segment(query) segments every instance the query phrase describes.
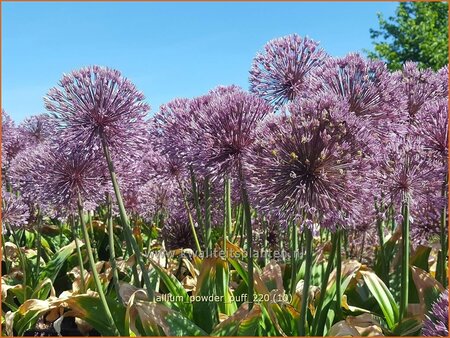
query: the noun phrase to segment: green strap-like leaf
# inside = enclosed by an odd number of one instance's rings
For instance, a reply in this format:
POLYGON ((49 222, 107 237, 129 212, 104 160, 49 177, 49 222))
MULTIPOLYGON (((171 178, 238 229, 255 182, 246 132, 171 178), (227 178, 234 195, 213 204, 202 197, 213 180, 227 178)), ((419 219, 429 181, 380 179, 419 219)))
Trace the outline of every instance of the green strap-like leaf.
POLYGON ((392 329, 394 328, 399 319, 399 309, 390 291, 379 277, 372 271, 360 271, 367 286, 374 297, 378 303, 383 313, 389 328, 392 329))

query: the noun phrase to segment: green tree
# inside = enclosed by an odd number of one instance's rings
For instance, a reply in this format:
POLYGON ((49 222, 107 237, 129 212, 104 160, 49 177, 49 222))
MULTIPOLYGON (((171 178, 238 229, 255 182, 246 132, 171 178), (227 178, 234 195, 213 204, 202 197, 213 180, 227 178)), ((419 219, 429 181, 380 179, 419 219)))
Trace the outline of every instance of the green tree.
POLYGON ((387 62, 389 68, 393 70, 400 69, 405 61, 414 61, 419 63, 420 67, 424 68, 428 67, 437 70, 448 63, 448 2, 401 2, 397 8, 395 16, 391 17, 387 20, 378 12, 379 26, 379 30, 370 29, 371 38, 374 39, 375 52, 369 52, 369 57, 382 59, 387 62))

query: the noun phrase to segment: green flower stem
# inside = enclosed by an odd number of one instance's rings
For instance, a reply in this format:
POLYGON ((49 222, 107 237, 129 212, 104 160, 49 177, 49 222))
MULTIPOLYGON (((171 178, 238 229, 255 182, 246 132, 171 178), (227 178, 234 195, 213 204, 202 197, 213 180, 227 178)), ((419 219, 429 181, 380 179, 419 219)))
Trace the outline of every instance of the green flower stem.
POLYGON ((147 290, 147 294, 150 300, 153 300, 154 296, 149 276, 148 271, 143 261, 143 259, 136 240, 133 235, 120 191, 119 186, 108 146, 105 139, 102 136, 102 143, 103 149, 108 166, 113 186, 119 209, 120 216, 127 240, 131 246, 132 250, 141 269, 145 285, 147 290))
POLYGON ((88 232, 86 225, 83 218, 83 211, 81 197, 78 192, 78 209, 79 217, 81 225, 82 232, 84 239, 89 261, 90 266, 93 277, 96 287, 98 293, 103 307, 107 318, 106 318, 109 323, 113 329, 116 336, 120 336, 120 334, 113 319, 111 312, 107 303, 106 299, 100 279, 96 269, 95 261, 93 255, 92 249, 88 232))
POLYGON ((35 230, 36 232, 36 245, 37 249, 36 266, 36 276, 37 280, 39 278, 40 270, 40 262, 42 254, 41 232, 42 219, 42 215, 39 209, 38 210, 37 221, 36 225, 37 225, 35 230))
POLYGON ((81 289, 81 293, 86 293, 85 277, 83 259, 78 241, 77 231, 75 223, 74 216, 70 216, 72 235, 74 239, 76 245, 76 249, 78 261, 80 266, 81 289))
POLYGON ((242 249, 244 244, 245 238, 245 233, 246 215, 246 211, 244 206, 242 204, 243 213, 242 211, 240 226, 240 240, 239 245, 242 249))
POLYGON ((298 241, 298 234, 296 224, 293 220, 291 223, 291 238, 292 242, 291 249, 291 287, 290 285, 291 291, 291 295, 295 294, 297 270, 296 258, 297 252, 299 248, 298 241))
POLYGON ((399 319, 400 321, 406 316, 407 312, 408 301, 409 283, 409 272, 410 238, 410 221, 409 196, 406 196, 402 204, 402 214, 403 218, 402 223, 402 261, 401 276, 400 311, 399 319))
POLYGON ((177 176, 177 181, 183 200, 188 217, 191 228, 192 234, 193 234, 196 247, 198 254, 202 253, 201 252, 201 248, 196 231, 194 221, 191 214, 185 191, 181 182, 177 176))
POLYGON ((208 178, 206 178, 204 184, 205 206, 205 219, 206 237, 205 235, 206 245, 208 250, 208 254, 212 252, 212 248, 211 227, 211 206, 210 187, 210 183, 208 178))
POLYGON ((206 238, 206 230, 204 224, 200 205, 199 194, 198 194, 196 178, 195 174, 192 168, 192 166, 189 167, 190 172, 192 188, 193 197, 194 199, 194 203, 196 210, 197 220, 199 225, 203 232, 204 238, 206 238))
POLYGON ((7 257, 6 253, 6 249, 5 238, 4 234, 1 234, 2 250, 2 257, 5 262, 6 268, 6 274, 9 274, 10 270, 10 262, 7 257))
POLYGON ((305 241, 306 251, 305 272, 302 297, 300 314, 299 327, 299 336, 305 336, 307 331, 306 314, 308 307, 308 299, 310 283, 311 278, 312 262, 312 233, 310 229, 305 228, 305 241))
POLYGON ((232 222, 231 196, 231 181, 228 177, 225 180, 225 197, 224 202, 225 200, 225 219, 223 233, 223 250, 226 257, 227 248, 227 244, 228 232, 230 231, 232 222))
POLYGON ((245 214, 245 224, 247 240, 248 269, 248 306, 249 312, 253 308, 254 300, 254 279, 253 272, 254 268, 253 264, 253 243, 251 218, 251 214, 248 196, 247 192, 244 186, 242 186, 241 189, 245 214))
POLYGON ((267 264, 267 252, 268 254, 267 246, 268 248, 267 241, 267 224, 265 218, 264 216, 262 221, 263 239, 263 262, 265 267, 267 264))
POLYGON ((23 284, 22 282, 24 295, 24 300, 27 300, 27 262, 25 257, 21 249, 20 244, 20 243, 16 234, 8 223, 6 223, 6 226, 10 232, 18 249, 19 260, 22 268, 23 278, 23 284))
POLYGON ((113 282, 117 297, 119 298, 120 293, 119 292, 120 288, 119 287, 119 277, 116 262, 116 256, 114 242, 113 220, 112 207, 112 201, 110 196, 108 192, 107 197, 107 206, 108 210, 107 215, 108 237, 109 241, 109 245, 110 261, 112 269, 113 275, 113 282))
POLYGON ((318 326, 322 313, 321 313, 326 294, 326 290, 331 272, 332 272, 334 260, 336 254, 337 242, 338 236, 332 236, 332 246, 327 265, 324 275, 322 279, 321 286, 320 291, 321 289, 319 301, 317 306, 315 315, 313 320, 312 329, 312 335, 317 336, 322 336, 322 333, 318 332, 318 326))
POLYGON ((97 262, 98 260, 98 255, 97 251, 96 244, 95 236, 93 227, 92 216, 90 212, 87 212, 88 218, 89 227, 90 235, 93 240, 92 242, 92 246, 94 258, 97 262))
POLYGON ((360 253, 359 261, 362 262, 364 252, 366 237, 366 233, 364 230, 363 234, 362 243, 360 253))
POLYGON ((231 240, 234 242, 236 239, 240 230, 241 224, 240 224, 242 216, 242 206, 239 204, 236 208, 235 217, 235 221, 236 219, 235 225, 233 228, 233 230, 231 236, 231 240))
MULTIPOLYGON (((137 287, 141 288, 142 286, 140 282, 139 274, 138 273, 136 264, 133 264, 132 267, 133 281, 133 285, 137 287)), ((126 248, 128 256, 129 257, 133 256, 134 250, 133 252, 133 247, 131 243, 130 239, 126 232, 125 231, 125 236, 124 236, 126 244, 126 248)))
POLYGON ((341 240, 343 232, 342 230, 337 230, 336 233, 337 240, 336 241, 336 318, 339 320, 343 319, 342 308, 342 296, 341 283, 342 275, 341 277, 342 271, 342 263, 341 240))

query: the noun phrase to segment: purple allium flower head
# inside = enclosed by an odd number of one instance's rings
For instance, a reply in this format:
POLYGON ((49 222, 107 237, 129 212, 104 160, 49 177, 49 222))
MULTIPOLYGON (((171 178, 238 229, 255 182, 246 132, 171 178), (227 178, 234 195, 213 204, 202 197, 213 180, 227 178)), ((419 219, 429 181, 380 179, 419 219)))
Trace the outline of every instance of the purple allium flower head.
POLYGON ((420 138, 425 150, 431 153, 432 156, 436 156, 440 161, 442 163, 447 162, 448 154, 448 101, 446 97, 445 99, 437 99, 423 104, 417 113, 416 117, 416 121, 413 126, 413 134, 420 138))
MULTIPOLYGON (((2 169, 6 175, 11 162, 18 153, 26 147, 26 144, 21 136, 19 129, 15 126, 14 122, 8 114, 2 109, 2 169)), ((7 175, 5 179, 8 179, 7 175)))
POLYGON ((424 336, 439 336, 448 337, 449 333, 449 320, 448 311, 449 307, 448 296, 448 290, 445 290, 440 296, 437 301, 433 303, 431 311, 427 314, 423 326, 422 332, 424 336))
POLYGON ((439 239, 441 216, 446 202, 443 197, 426 196, 426 198, 422 198, 415 209, 411 213, 414 220, 411 226, 411 233, 412 243, 415 245, 429 245, 436 241, 439 239))
POLYGON ((154 149, 158 149, 162 155, 167 155, 173 161, 180 163, 182 158, 186 164, 179 168, 180 171, 187 170, 186 166, 191 162, 188 156, 189 149, 193 146, 193 137, 196 126, 202 107, 208 104, 210 98, 206 95, 193 99, 179 98, 161 106, 159 111, 151 121, 150 133, 152 136, 152 144, 154 149))
POLYGON ((52 88, 44 99, 46 107, 54 116, 59 127, 64 133, 64 138, 72 145, 78 144, 101 149, 101 140, 103 136, 113 152, 125 154, 137 148, 146 141, 144 119, 150 108, 144 101, 144 95, 127 79, 123 77, 119 71, 108 68, 96 66, 91 66, 80 69, 62 77, 59 83, 59 87, 52 88))
POLYGON ((39 114, 41 115, 32 116, 26 119, 19 125, 19 129, 22 136, 25 141, 30 146, 32 146, 43 142, 54 135, 55 132, 54 125, 52 125, 52 121, 49 115, 45 114, 39 114))
POLYGON ((263 210, 277 209, 289 219, 301 219, 305 225, 315 223, 332 228, 337 225, 348 226, 348 213, 354 209, 353 204, 363 190, 361 176, 367 166, 364 156, 364 144, 367 133, 362 132, 365 128, 361 121, 338 104, 333 105, 328 102, 319 103, 296 100, 289 106, 292 116, 280 115, 268 120, 253 151, 247 154, 247 176, 250 182, 249 191, 255 204, 263 210))
POLYGON ((2 216, 1 214, 2 222, 2 229, 4 224, 7 224, 13 228, 21 228, 25 226, 30 215, 28 206, 25 203, 22 198, 12 193, 8 192, 2 186, 2 216))
POLYGON ((309 75, 314 68, 321 65, 327 55, 322 49, 318 47, 318 43, 306 37, 302 38, 296 34, 294 34, 269 41, 265 46, 263 52, 258 53, 254 59, 250 72, 250 91, 264 98, 271 103, 278 105, 291 101, 303 91, 308 89, 310 79, 309 75))
POLYGON ((168 250, 182 249, 187 248, 195 249, 195 244, 194 237, 192 233, 191 227, 188 220, 186 215, 181 213, 177 213, 176 215, 170 215, 168 219, 165 220, 165 224, 161 232, 163 239, 168 250))
POLYGON ((82 152, 77 148, 72 148, 65 145, 58 145, 45 143, 20 156, 14 164, 14 182, 28 199, 38 203, 45 209, 63 209, 70 213, 76 213, 78 193, 80 193, 84 209, 92 210, 100 203, 104 201, 108 185, 106 166, 101 160, 90 154, 82 152))
POLYGON ((38 202, 40 189, 42 188, 43 176, 45 169, 40 160, 41 156, 48 150, 48 146, 45 142, 32 147, 28 147, 18 154, 11 163, 10 173, 12 186, 15 190, 20 192, 22 197, 30 204, 38 202))
POLYGON ((350 111, 363 118, 369 119, 375 130, 380 131, 389 127, 389 122, 398 121, 398 111, 402 103, 398 94, 400 87, 400 81, 398 81, 398 76, 391 75, 384 63, 380 61, 366 60, 357 54, 350 54, 342 58, 329 58, 322 67, 318 67, 314 72, 314 80, 317 91, 330 96, 336 95, 344 100, 349 106, 350 111))
POLYGON ((262 99, 242 90, 231 89, 231 90, 214 91, 210 92, 210 102, 202 110, 193 130, 192 139, 194 140, 187 152, 195 169, 199 172, 214 178, 221 178, 225 175, 231 176, 237 173, 242 160, 243 153, 252 146, 258 125, 266 116, 272 112, 272 108, 262 99))
POLYGON ((440 74, 436 75, 431 69, 427 69, 423 70, 419 69, 417 64, 412 62, 406 62, 401 73, 402 83, 402 93, 406 100, 406 115, 410 120, 414 120, 416 115, 422 106, 424 104, 432 99, 447 97, 448 95, 448 88, 444 88, 442 77, 445 70, 442 70, 440 74))
POLYGON ((388 204, 392 202, 399 207, 406 197, 410 198, 412 211, 416 207, 423 198, 432 198, 442 187, 441 175, 442 170, 436 169, 440 167, 433 158, 427 158, 424 154, 422 145, 414 138, 398 136, 392 137, 381 154, 379 165, 379 170, 374 173, 378 180, 377 183, 383 192, 388 204))

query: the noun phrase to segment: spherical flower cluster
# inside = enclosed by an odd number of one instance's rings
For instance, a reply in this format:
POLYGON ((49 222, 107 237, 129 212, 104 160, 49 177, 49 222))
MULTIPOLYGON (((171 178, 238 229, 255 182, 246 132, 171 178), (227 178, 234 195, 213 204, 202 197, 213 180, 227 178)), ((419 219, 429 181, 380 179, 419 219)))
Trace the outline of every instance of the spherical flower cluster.
POLYGON ((418 137, 423 145, 425 151, 426 151, 433 157, 439 160, 439 162, 447 164, 448 152, 448 102, 446 98, 429 101, 422 105, 422 106, 417 113, 415 121, 412 128, 412 135, 418 137))
POLYGON ((119 71, 97 66, 83 68, 63 76, 59 83, 59 87, 52 88, 44 99, 46 107, 52 113, 56 120, 57 128, 61 129, 65 141, 72 146, 77 145, 84 147, 101 149, 103 139, 115 152, 126 154, 137 148, 146 141, 144 136, 146 127, 144 118, 150 107, 144 102, 144 95, 127 79, 123 77, 119 71))
POLYGON ((227 92, 223 94, 213 93, 208 105, 203 111, 197 122, 194 136, 197 142, 191 145, 189 151, 189 156, 192 160, 192 164, 197 170, 213 177, 223 177, 223 175, 231 176, 235 173, 239 173, 239 167, 241 166, 243 153, 252 146, 258 125, 267 115, 271 113, 271 108, 264 100, 241 90, 227 92))
POLYGON ((8 114, 2 109, 2 170, 6 176, 5 178, 8 180, 7 172, 9 168, 11 162, 18 153, 26 147, 26 144, 22 138, 19 129, 15 126, 14 122, 8 114))
POLYGON ((423 327, 422 332, 424 336, 437 336, 448 337, 449 333, 449 320, 448 311, 449 307, 448 296, 448 290, 442 292, 438 300, 434 303, 433 303, 431 311, 427 315, 423 327))
POLYGON ((109 190, 107 182, 106 168, 100 160, 93 155, 83 153, 79 149, 48 143, 44 143, 37 147, 28 149, 20 154, 14 162, 12 170, 14 186, 30 201, 39 205, 50 212, 56 210, 64 210, 72 214, 77 212, 78 193, 86 210, 94 210, 97 205, 105 200, 105 192, 109 190))
POLYGON ((401 137, 392 137, 389 144, 380 155, 379 170, 375 171, 376 183, 381 189, 384 195, 386 204, 394 203, 398 208, 408 197, 412 207, 416 206, 424 199, 436 196, 436 192, 441 190, 442 186, 441 176, 440 174, 441 170, 437 170, 438 165, 434 164, 432 159, 424 157, 423 147, 418 141, 411 138, 401 137))
POLYGON ((448 98, 448 88, 444 88, 443 82, 442 78, 446 70, 442 70, 441 73, 436 74, 430 69, 420 70, 417 63, 410 62, 406 62, 403 67, 401 74, 401 85, 402 89, 401 93, 406 99, 406 115, 410 121, 414 119, 416 115, 424 104, 436 98, 448 98))
POLYGON ((321 65, 327 56, 323 50, 318 47, 318 43, 308 38, 303 38, 294 34, 269 41, 264 47, 264 51, 257 54, 253 62, 250 72, 250 91, 264 98, 277 106, 292 100, 306 90, 308 90, 310 83, 310 74, 313 69, 321 65))
POLYGON ((21 136, 28 146, 32 146, 36 145, 45 141, 54 135, 55 131, 55 127, 52 123, 50 116, 46 114, 41 114, 39 115, 31 116, 23 121, 19 126, 21 136))
POLYGON ((176 213, 173 215, 169 216, 169 218, 165 220, 165 224, 162 230, 163 238, 165 245, 168 250, 183 249, 188 248, 195 249, 195 243, 190 224, 185 213, 176 213))
POLYGON ((400 89, 400 82, 398 76, 390 74, 385 64, 380 61, 367 60, 356 54, 350 54, 342 58, 329 58, 322 67, 317 68, 314 72, 314 79, 316 90, 326 96, 333 97, 338 97, 348 104, 349 110, 358 116, 370 120, 372 128, 379 133, 383 133, 390 129, 390 123, 394 122, 399 123, 399 109, 401 109, 402 103, 401 97, 398 93, 400 89))
POLYGON ((16 229, 23 228, 27 223, 27 221, 30 215, 28 206, 23 200, 22 198, 13 193, 8 192, 3 186, 2 189, 2 228, 5 228, 5 224, 9 225, 11 228, 16 229))
POLYGON ((436 241, 437 241, 440 231, 441 214, 443 211, 446 201, 441 197, 427 197, 428 198, 423 198, 412 211, 411 215, 412 215, 413 222, 411 226, 411 233, 412 243, 415 245, 429 245, 436 241))
POLYGON ((366 135, 364 126, 349 114, 341 105, 328 102, 320 103, 297 100, 289 107, 293 115, 282 115, 270 119, 263 130, 253 151, 247 154, 247 170, 254 202, 263 210, 279 209, 288 220, 301 219, 307 226, 318 222, 322 225, 332 227, 338 224, 345 226, 349 224, 349 215, 352 211, 354 202, 364 190, 360 174, 367 164, 364 158, 364 147, 366 135))

